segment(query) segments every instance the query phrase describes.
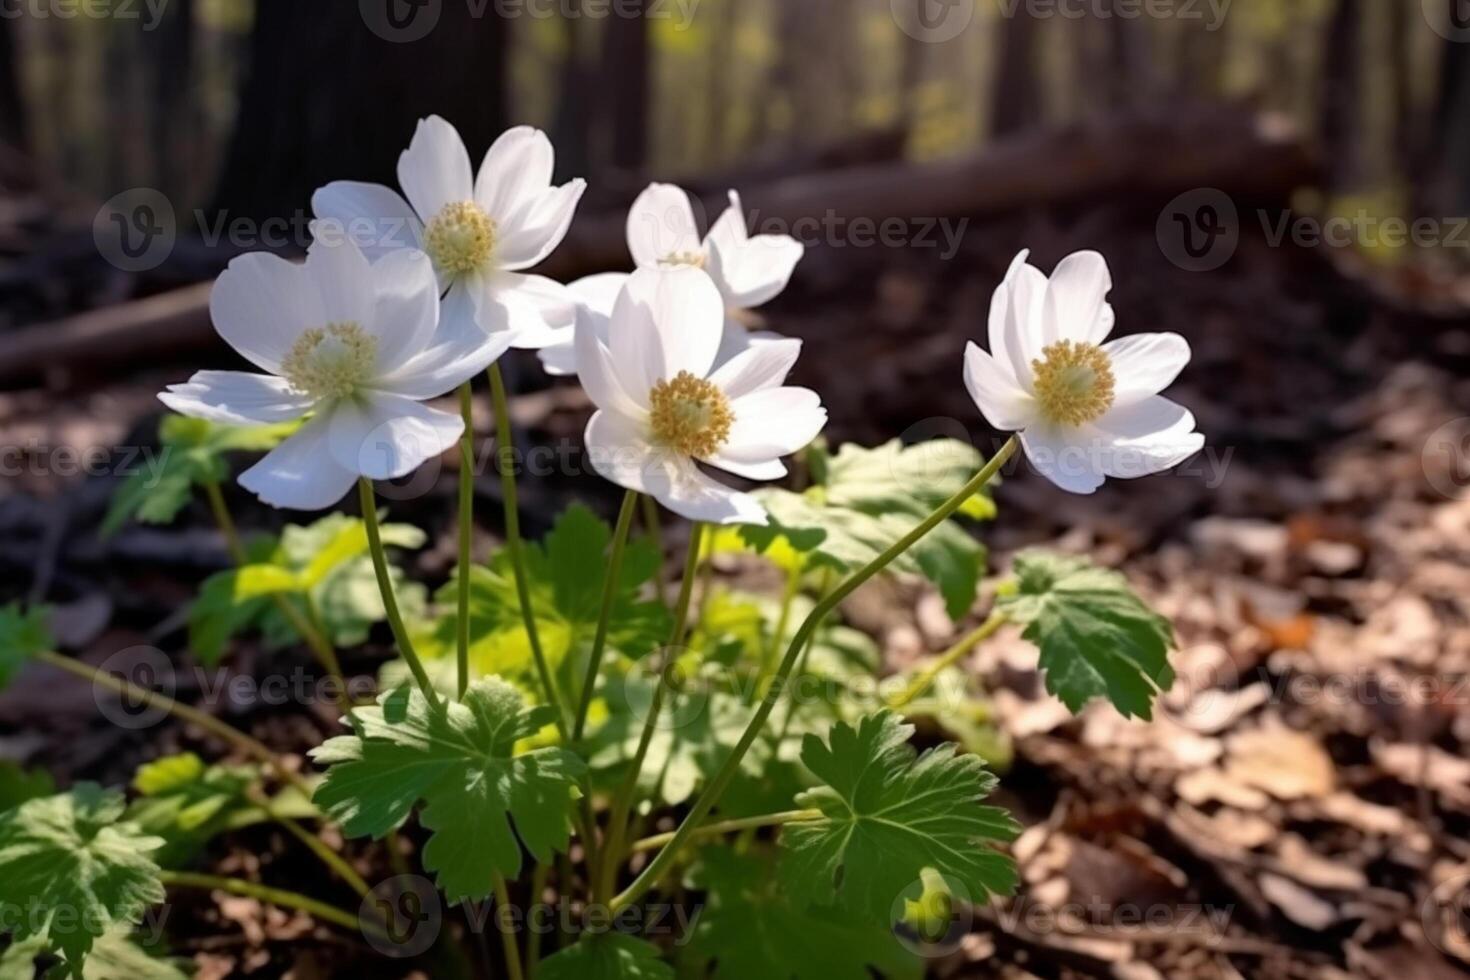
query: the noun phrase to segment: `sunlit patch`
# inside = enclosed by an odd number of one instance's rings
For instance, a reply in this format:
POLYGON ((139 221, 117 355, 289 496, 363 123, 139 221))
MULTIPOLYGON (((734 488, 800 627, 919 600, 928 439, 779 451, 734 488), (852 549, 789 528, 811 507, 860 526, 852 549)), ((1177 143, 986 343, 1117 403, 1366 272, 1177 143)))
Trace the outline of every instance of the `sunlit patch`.
POLYGON ((650 391, 650 422, 654 439, 660 444, 681 454, 697 458, 705 458, 717 452, 728 439, 734 418, 727 398, 715 384, 683 371, 669 381, 660 381, 650 391))
POLYGON ((427 225, 424 237, 425 251, 441 269, 456 275, 474 272, 483 269, 489 262, 494 252, 496 232, 495 223, 475 202, 466 201, 446 205, 427 225))
POLYGON ((283 361, 281 374, 297 391, 320 398, 339 398, 352 394, 358 386, 372 376, 377 356, 377 339, 355 322, 338 322, 319 328, 308 328, 296 339, 283 361))
POLYGON ((1115 385, 1110 359, 1097 345, 1064 340, 1044 347, 1043 357, 1032 361, 1035 383, 1035 395, 1043 416, 1054 425, 1078 426, 1101 417, 1113 404, 1115 385))

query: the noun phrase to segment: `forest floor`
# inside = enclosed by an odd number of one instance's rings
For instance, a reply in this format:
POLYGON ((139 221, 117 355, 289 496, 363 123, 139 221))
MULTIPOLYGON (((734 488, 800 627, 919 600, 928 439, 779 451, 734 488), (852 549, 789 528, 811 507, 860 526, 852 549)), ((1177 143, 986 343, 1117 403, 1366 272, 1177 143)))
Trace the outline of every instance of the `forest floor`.
MULTIPOLYGON (((1470 402, 1470 320, 1427 319, 1387 308, 1322 256, 1246 239, 1231 263, 1215 273, 1185 273, 1163 258, 1148 220, 1092 209, 973 224, 955 258, 881 249, 814 249, 768 317, 772 329, 808 340, 794 380, 820 389, 831 413, 833 442, 959 433, 989 450, 993 440, 960 384, 960 353, 967 338, 983 341, 989 295, 1022 241, 1043 270, 1074 248, 1099 248, 1114 268, 1119 333, 1174 329, 1190 339, 1196 356, 1169 396, 1194 409, 1210 449, 1177 473, 1106 485, 1095 497, 1072 497, 1019 470, 998 491, 1001 521, 982 530, 998 572, 1020 548, 1044 544, 1114 565, 1177 626, 1176 682, 1153 723, 1126 722, 1104 705, 1073 718, 1041 689, 1032 648, 1005 632, 979 649, 968 666, 990 691, 996 720, 1015 747, 998 796, 1028 827, 1014 847, 1025 884, 1016 900, 975 911, 972 932, 932 969, 938 977, 1298 978, 1371 977, 1417 980, 1464 976, 1470 954, 1470 498, 1452 461, 1425 450, 1430 434, 1458 419, 1454 445, 1464 445, 1470 402)), ((28 597, 61 605, 67 651, 95 658, 138 643, 179 644, 180 610, 201 577, 228 564, 224 546, 201 505, 169 527, 129 527, 103 545, 95 533, 115 481, 44 474, 8 478, 0 488, 0 602, 28 597)), ((47 768, 59 779, 125 783, 136 763, 184 748, 222 755, 200 732, 171 724, 129 733, 98 719, 90 690, 36 666, 0 696, 0 757, 47 768)), ((399 976, 313 922, 242 899, 201 893, 174 911, 175 950, 197 961, 202 975, 327 976, 349 964, 355 976, 399 976)), ((166 363, 69 388, 0 392, 0 445, 32 447, 150 445, 159 409, 153 394, 197 365, 166 363)), ((918 587, 864 589, 842 609, 847 621, 878 637, 891 669, 943 647, 960 631, 918 587)), ((282 877, 302 891, 343 889, 304 870, 295 841, 259 828, 228 836, 209 853, 219 871, 282 877)), ((547 387, 526 367, 513 413, 528 443, 578 442, 587 407, 575 387, 547 387)), ((447 465, 437 488, 393 512, 431 531, 412 574, 440 582, 452 566, 453 469, 447 465)), ((283 751, 299 753, 335 731, 329 710, 255 709, 229 718, 283 751)), ((609 510, 616 496, 598 481, 565 475, 528 485, 526 505, 533 535, 573 495, 609 510)), ((282 518, 232 492, 242 526, 277 526, 282 518)), ((233 669, 265 671, 267 654, 239 643, 233 669)), ((387 650, 379 643, 346 666, 371 675, 387 650)), ((495 512, 495 476, 480 477, 482 524, 495 512)), ((354 848, 365 864, 386 865, 381 847, 354 848)))

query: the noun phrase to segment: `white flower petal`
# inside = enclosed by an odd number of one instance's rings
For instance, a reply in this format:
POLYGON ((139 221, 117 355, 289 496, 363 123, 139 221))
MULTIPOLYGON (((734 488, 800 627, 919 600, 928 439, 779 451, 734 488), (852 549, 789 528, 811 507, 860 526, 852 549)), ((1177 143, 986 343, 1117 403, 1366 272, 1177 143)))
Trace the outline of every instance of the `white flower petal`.
POLYGON ((1027 456, 1037 471, 1062 489, 1079 494, 1091 494, 1104 482, 1105 474, 1101 466, 1095 446, 1090 447, 1081 441, 1084 437, 1079 429, 1063 430, 1044 425, 1034 425, 1021 432, 1021 440, 1027 456))
POLYGON ((318 290, 326 323, 356 323, 370 331, 375 326, 373 314, 374 284, 378 275, 356 244, 347 239, 334 244, 316 242, 309 248, 305 263, 305 272, 318 290))
POLYGON ((1164 397, 1153 395, 1125 405, 1116 406, 1101 418, 1083 429, 1099 444, 1098 458, 1102 471, 1112 478, 1134 478, 1165 470, 1183 461, 1201 449, 1204 443, 1203 435, 1194 431, 1195 419, 1187 409, 1164 397))
POLYGON ((487 334, 472 322, 458 319, 441 326, 429 347, 374 384, 375 390, 416 399, 434 398, 446 394, 486 369, 510 348, 511 337, 508 333, 487 334))
POLYGON ((407 475, 427 460, 437 456, 455 445, 463 431, 463 422, 458 415, 432 409, 410 398, 388 394, 376 393, 335 403, 328 413, 328 445, 333 458, 338 465, 368 478, 378 480, 394 479, 407 475))
POLYGON ((720 344, 725 316, 724 302, 711 279, 699 269, 686 268, 640 269, 631 275, 615 306, 609 329, 610 347, 620 379, 629 391, 647 391, 656 383, 686 371, 697 378, 708 376, 720 344))
POLYGON ((757 462, 747 462, 731 458, 721 452, 702 461, 709 465, 747 479, 758 481, 769 481, 783 479, 789 471, 779 457, 757 462))
POLYGON ((1188 342, 1177 333, 1149 333, 1126 336, 1103 345, 1102 350, 1110 359, 1115 380, 1115 402, 1121 405, 1158 393, 1171 384, 1189 361, 1191 352, 1188 342))
POLYGON ((524 204, 502 224, 498 226, 494 260, 497 267, 511 271, 523 270, 539 264, 561 243, 575 214, 577 206, 586 188, 586 182, 579 178, 559 187, 548 190, 524 204))
POLYGON ((422 248, 423 223, 400 194, 385 185, 350 181, 335 181, 317 190, 311 199, 315 219, 311 225, 312 238, 329 244, 348 239, 354 241, 371 262, 402 248, 422 248))
POLYGON ((1000 362, 1008 365, 1022 389, 1029 392, 1033 385, 1031 361, 1039 356, 1043 343, 1041 334, 1046 280, 1040 271, 1026 262, 1029 252, 1023 250, 1014 259, 1005 278, 993 295, 989 320, 989 331, 992 355, 1000 362))
POLYGON ((453 329, 457 335, 461 327, 469 327, 483 333, 488 332, 478 324, 476 296, 480 288, 479 277, 462 277, 455 280, 444 294, 441 303, 439 315, 439 330, 453 329))
POLYGON ((271 254, 256 252, 236 257, 217 279, 210 296, 210 312, 217 331, 236 351, 266 371, 279 374, 282 361, 304 329, 320 326, 327 322, 320 293, 301 266, 271 254))
POLYGON ((687 519, 719 524, 734 523, 766 524, 766 514, 754 497, 731 489, 711 479, 698 470, 693 461, 650 443, 641 423, 612 411, 600 410, 589 421, 585 436, 590 463, 596 471, 615 484, 650 495, 669 510, 687 519))
POLYGON ((357 481, 357 473, 338 464, 328 447, 328 419, 317 416, 238 477, 239 484, 267 504, 275 507, 305 510, 325 509, 339 502, 357 481))
MULTIPOLYGON (((566 286, 577 304, 576 326, 580 326, 584 321, 600 341, 607 343, 610 316, 617 297, 628 277, 626 273, 601 273, 579 279, 566 286)), ((553 376, 569 376, 577 373, 575 329, 558 329, 556 341, 537 350, 544 369, 553 376)))
POLYGON ((314 400, 293 390, 286 380, 274 376, 232 371, 201 371, 195 373, 187 383, 171 385, 158 399, 179 414, 223 424, 252 425, 285 422, 299 418, 312 408, 314 400))
POLYGON ((640 194, 629 211, 626 227, 627 243, 635 264, 639 269, 656 267, 669 256, 696 253, 701 249, 701 242, 689 196, 680 188, 672 184, 652 183, 640 194))
POLYGON ((731 399, 738 399, 753 392, 782 385, 802 351, 802 340, 782 338, 760 341, 748 346, 740 353, 727 360, 711 374, 709 379, 731 399))
POLYGON ((577 308, 574 299, 564 286, 548 278, 511 273, 491 273, 470 283, 476 306, 476 322, 488 333, 509 333, 512 346, 522 349, 537 349, 563 340, 567 330, 575 324, 577 308))
POLYGON ((996 359, 972 342, 966 346, 963 375, 966 386, 971 398, 990 424, 997 429, 1004 431, 1017 431, 1031 424, 1035 418, 1034 398, 1020 388, 1009 367, 996 359))
POLYGON ((504 222, 524 206, 543 195, 550 189, 554 166, 554 150, 545 133, 531 126, 518 126, 504 132, 492 145, 484 157, 475 182, 475 201, 498 224, 504 222))
POLYGON ((420 120, 408 149, 401 154, 398 164, 399 183, 416 212, 427 224, 448 204, 472 201, 474 193, 469 157, 461 137, 453 126, 437 115, 420 120))
POLYGON ((371 315, 362 325, 377 338, 377 372, 380 376, 393 373, 406 361, 421 353, 433 342, 439 321, 440 305, 438 284, 430 257, 415 249, 406 249, 385 256, 371 267, 372 282, 366 287, 373 301, 371 315))
POLYGON ((719 453, 724 458, 746 463, 758 463, 797 452, 816 438, 826 424, 827 414, 816 393, 806 388, 778 387, 756 391, 731 401, 731 409, 735 417, 727 441, 719 453))
POLYGON ((1113 286, 1106 260, 1096 251, 1080 251, 1064 257, 1056 267, 1048 283, 1045 302, 1046 327, 1044 335, 1048 344, 1061 340, 1095 344, 1101 343, 1113 326, 1114 316, 1105 298, 1113 286))
POLYGON ((579 380, 594 405, 633 419, 640 419, 646 414, 648 389, 629 392, 620 380, 607 347, 591 318, 584 312, 580 317, 575 332, 575 352, 574 361, 579 380))
POLYGON ((784 290, 804 252, 803 244, 787 235, 761 235, 751 238, 746 231, 746 219, 736 192, 730 191, 731 206, 721 215, 707 238, 708 270, 729 306, 740 309, 754 308, 768 302, 784 290))

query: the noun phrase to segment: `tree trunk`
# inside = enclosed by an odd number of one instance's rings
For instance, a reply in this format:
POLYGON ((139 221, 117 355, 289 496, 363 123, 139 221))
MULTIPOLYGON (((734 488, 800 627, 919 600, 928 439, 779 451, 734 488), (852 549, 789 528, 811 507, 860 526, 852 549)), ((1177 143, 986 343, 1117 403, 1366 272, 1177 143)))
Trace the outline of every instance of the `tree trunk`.
POLYGON ((557 180, 564 180, 574 176, 588 177, 590 169, 590 147, 592 120, 589 112, 593 82, 582 46, 583 34, 580 0, 572 0, 570 11, 575 15, 566 17, 562 24, 566 54, 559 73, 559 89, 555 118, 552 125, 552 137, 556 152, 557 180))
POLYGON ((28 142, 27 116, 22 88, 18 45, 16 36, 18 32, 18 21, 9 17, 0 19, 0 141, 22 150, 26 149, 28 142))
POLYGON ((152 143, 160 181, 166 193, 189 198, 201 188, 184 186, 193 169, 196 123, 191 81, 194 56, 193 31, 193 0, 173 0, 155 31, 152 41, 155 64, 153 112, 151 122, 153 133, 152 143))
POLYGON ((601 85, 605 108, 603 115, 610 129, 608 163, 616 170, 637 172, 643 169, 647 161, 649 138, 650 43, 645 0, 636 0, 636 4, 623 7, 636 6, 637 16, 617 16, 609 18, 604 27, 601 85))
POLYGON ((1447 39, 1444 45, 1434 114, 1433 139, 1427 168, 1429 179, 1425 196, 1429 213, 1445 215, 1461 215, 1470 213, 1470 44, 1447 39))
POLYGON ((1361 0, 1340 0, 1328 29, 1327 53, 1324 67, 1321 136, 1329 164, 1329 189, 1337 193, 1354 188, 1364 176, 1361 146, 1363 65, 1361 45, 1364 8, 1361 0))
POLYGON ((422 36, 392 35, 392 26, 368 26, 357 3, 292 0, 259 0, 250 48, 249 67, 228 159, 216 193, 216 206, 233 218, 261 220, 309 214, 310 196, 317 187, 336 179, 376 181, 397 187, 396 164, 421 118, 438 113, 459 129, 477 169, 480 157, 506 124, 502 101, 505 29, 492 4, 450 3, 439 5, 388 4, 390 9, 415 15, 403 29, 422 36), (421 34, 422 25, 437 7, 440 12, 431 30, 421 34))
POLYGON ((1026 13, 1026 5, 1019 5, 1011 16, 1005 19, 999 36, 999 64, 993 90, 993 104, 990 129, 992 137, 1003 137, 1028 128, 1035 128, 1042 124, 1042 103, 1039 84, 1038 25, 1034 17, 1026 13))

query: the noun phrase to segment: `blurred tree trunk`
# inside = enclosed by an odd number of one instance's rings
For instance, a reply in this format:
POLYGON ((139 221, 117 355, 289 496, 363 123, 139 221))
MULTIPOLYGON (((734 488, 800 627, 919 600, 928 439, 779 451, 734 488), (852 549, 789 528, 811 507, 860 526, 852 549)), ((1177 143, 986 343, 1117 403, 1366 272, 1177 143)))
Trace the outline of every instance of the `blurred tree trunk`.
POLYGON ((1026 13, 1026 5, 1017 5, 1012 16, 1003 18, 999 38, 1000 49, 991 116, 991 133, 996 138, 1041 125, 1042 107, 1039 73, 1040 67, 1037 19, 1026 13))
MULTIPOLYGON (((299 213, 309 213, 311 192, 322 184, 339 179, 378 181, 397 187, 396 162, 412 138, 418 118, 437 113, 460 129, 475 169, 489 144, 506 126, 503 101, 506 28, 492 4, 443 3, 435 26, 418 40, 388 40, 368 27, 357 3, 292 0, 258 0, 245 82, 232 142, 214 203, 232 217, 293 219, 299 213)), ((436 6, 392 5, 420 17, 429 16, 436 6)))
POLYGON ((590 110, 593 81, 582 45, 583 38, 581 10, 581 0, 571 0, 569 11, 574 15, 563 18, 562 24, 565 55, 559 74, 558 101, 551 135, 556 151, 556 162, 559 180, 588 175, 590 168, 591 115, 590 110))
POLYGON ((901 124, 910 144, 920 124, 923 110, 922 91, 926 78, 927 56, 931 46, 921 40, 903 35, 900 85, 902 95, 901 124))
POLYGON ((646 0, 637 0, 620 8, 625 11, 636 10, 638 16, 612 16, 604 24, 602 63, 600 77, 601 97, 604 101, 603 119, 608 129, 608 161, 612 168, 623 171, 641 172, 647 160, 649 147, 649 122, 650 62, 651 50, 646 0))
POLYGON ((194 0, 174 0, 153 33, 152 43, 155 66, 152 126, 152 141, 159 178, 165 193, 189 196, 200 188, 184 186, 187 176, 193 171, 195 126, 192 75, 194 57, 193 20, 194 0))
POLYGON ((1328 28, 1326 55, 1323 73, 1321 136, 1328 163, 1329 190, 1339 193, 1354 188, 1364 176, 1360 132, 1363 121, 1363 67, 1362 48, 1364 8, 1362 0, 1340 0, 1328 28))
POLYGON ((1433 135, 1426 166, 1428 187, 1425 193, 1427 213, 1446 215, 1470 215, 1470 44, 1447 39, 1442 46, 1442 58, 1433 118, 1433 135))
POLYGON ((26 110, 21 80, 21 69, 16 35, 18 31, 18 23, 14 18, 0 18, 0 141, 23 150, 28 147, 28 131, 26 110))

